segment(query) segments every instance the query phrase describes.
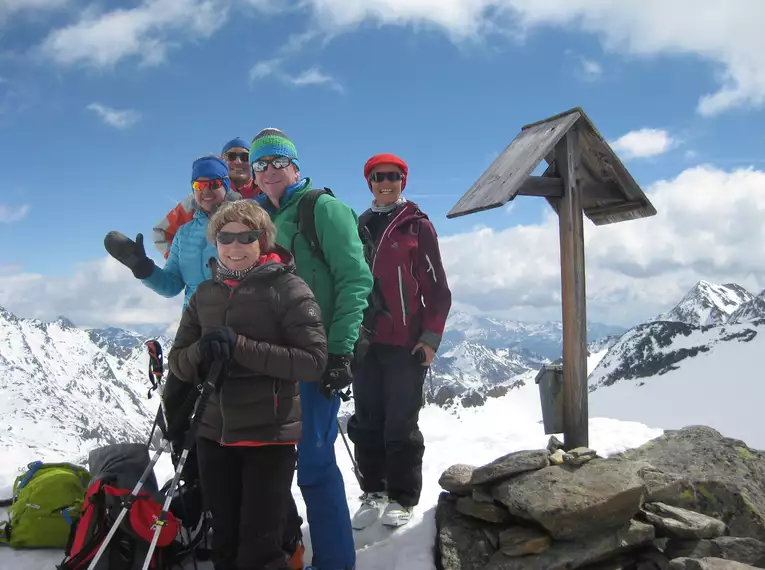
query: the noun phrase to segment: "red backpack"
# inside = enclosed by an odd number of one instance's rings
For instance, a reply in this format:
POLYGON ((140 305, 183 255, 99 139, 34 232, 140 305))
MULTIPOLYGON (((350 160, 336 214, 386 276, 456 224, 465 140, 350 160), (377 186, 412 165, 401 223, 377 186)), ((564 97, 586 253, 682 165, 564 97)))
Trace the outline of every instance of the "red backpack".
MULTIPOLYGON (((113 525, 123 507, 123 500, 130 495, 131 490, 115 487, 98 478, 88 488, 83 505, 81 517, 73 528, 65 553, 65 559, 57 568, 61 570, 83 570, 87 569, 113 525)), ((162 506, 147 492, 141 490, 96 566, 96 570, 142 570, 154 532, 153 526, 162 511, 162 506)), ((166 570, 172 567, 177 559, 175 551, 179 543, 175 540, 180 528, 179 522, 172 513, 168 513, 166 523, 162 529, 149 567, 153 570, 166 570)))

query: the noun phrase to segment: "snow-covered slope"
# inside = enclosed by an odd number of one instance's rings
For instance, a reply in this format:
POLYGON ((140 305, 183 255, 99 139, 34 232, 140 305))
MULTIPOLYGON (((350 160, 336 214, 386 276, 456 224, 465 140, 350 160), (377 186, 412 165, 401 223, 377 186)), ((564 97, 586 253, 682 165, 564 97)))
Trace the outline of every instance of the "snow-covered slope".
POLYGON ((736 284, 715 284, 702 280, 695 285, 676 306, 669 311, 656 317, 653 321, 671 321, 700 326, 718 325, 726 322, 734 311, 752 299, 753 295, 742 287, 736 284))
POLYGON ((147 356, 140 343, 132 349, 124 348, 117 355, 101 337, 97 345, 92 338, 94 333, 75 328, 65 319, 48 322, 19 318, 0 307, 0 455, 25 461, 36 457, 65 454, 71 457, 79 457, 90 449, 108 442, 146 440, 155 412, 156 400, 147 400, 147 356))
POLYGON ((609 352, 590 376, 590 415, 637 421, 672 429, 691 424, 709 425, 730 437, 743 439, 754 448, 765 448, 765 432, 762 428, 762 406, 765 401, 765 375, 762 368, 762 359, 765 354, 765 321, 758 324, 733 324, 707 328, 694 327, 680 323, 648 323, 630 331, 609 352))

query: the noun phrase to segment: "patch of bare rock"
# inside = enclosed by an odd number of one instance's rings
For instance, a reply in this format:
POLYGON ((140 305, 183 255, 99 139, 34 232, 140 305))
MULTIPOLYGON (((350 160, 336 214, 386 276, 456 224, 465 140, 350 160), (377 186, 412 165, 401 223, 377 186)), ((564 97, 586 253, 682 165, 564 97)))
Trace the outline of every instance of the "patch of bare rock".
POLYGON ((459 464, 448 468, 438 481, 443 490, 436 511, 436 565, 439 570, 710 570, 765 568, 765 452, 751 449, 741 441, 723 437, 719 432, 702 425, 670 431, 638 448, 607 458, 600 458, 593 450, 581 448, 565 451, 553 436, 547 449, 513 452, 482 466, 459 464))

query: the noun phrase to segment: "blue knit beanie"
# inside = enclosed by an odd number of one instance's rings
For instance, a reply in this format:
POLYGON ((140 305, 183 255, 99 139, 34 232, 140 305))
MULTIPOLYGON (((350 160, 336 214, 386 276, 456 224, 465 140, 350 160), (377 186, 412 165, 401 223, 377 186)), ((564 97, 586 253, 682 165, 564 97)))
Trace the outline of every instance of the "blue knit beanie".
POLYGON ((192 166, 192 171, 191 182, 203 177, 211 179, 222 179, 227 192, 230 190, 229 169, 227 164, 220 158, 214 155, 208 155, 195 160, 192 166))
POLYGON ((239 137, 238 137, 231 140, 224 145, 220 155, 224 155, 229 149, 234 148, 241 147, 239 148, 249 149, 250 145, 247 141, 239 137))

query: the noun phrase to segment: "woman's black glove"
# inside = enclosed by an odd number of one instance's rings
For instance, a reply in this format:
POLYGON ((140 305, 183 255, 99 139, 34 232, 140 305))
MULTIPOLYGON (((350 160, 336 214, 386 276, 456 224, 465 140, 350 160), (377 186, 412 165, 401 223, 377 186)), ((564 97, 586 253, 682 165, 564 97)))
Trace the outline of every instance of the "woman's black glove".
POLYGON ((198 344, 200 356, 204 362, 209 363, 217 360, 225 362, 229 360, 233 354, 237 340, 237 334, 231 326, 221 326, 214 328, 202 335, 198 344))
POLYGON ((134 241, 118 231, 111 231, 104 237, 104 245, 108 253, 118 261, 130 269, 137 279, 145 279, 151 275, 155 266, 154 262, 146 255, 143 243, 143 235, 139 233, 134 241))
POLYGON ((352 355, 343 355, 329 354, 326 368, 323 376, 319 381, 319 392, 329 399, 336 395, 340 395, 341 391, 351 385, 353 378, 351 370, 352 355))

